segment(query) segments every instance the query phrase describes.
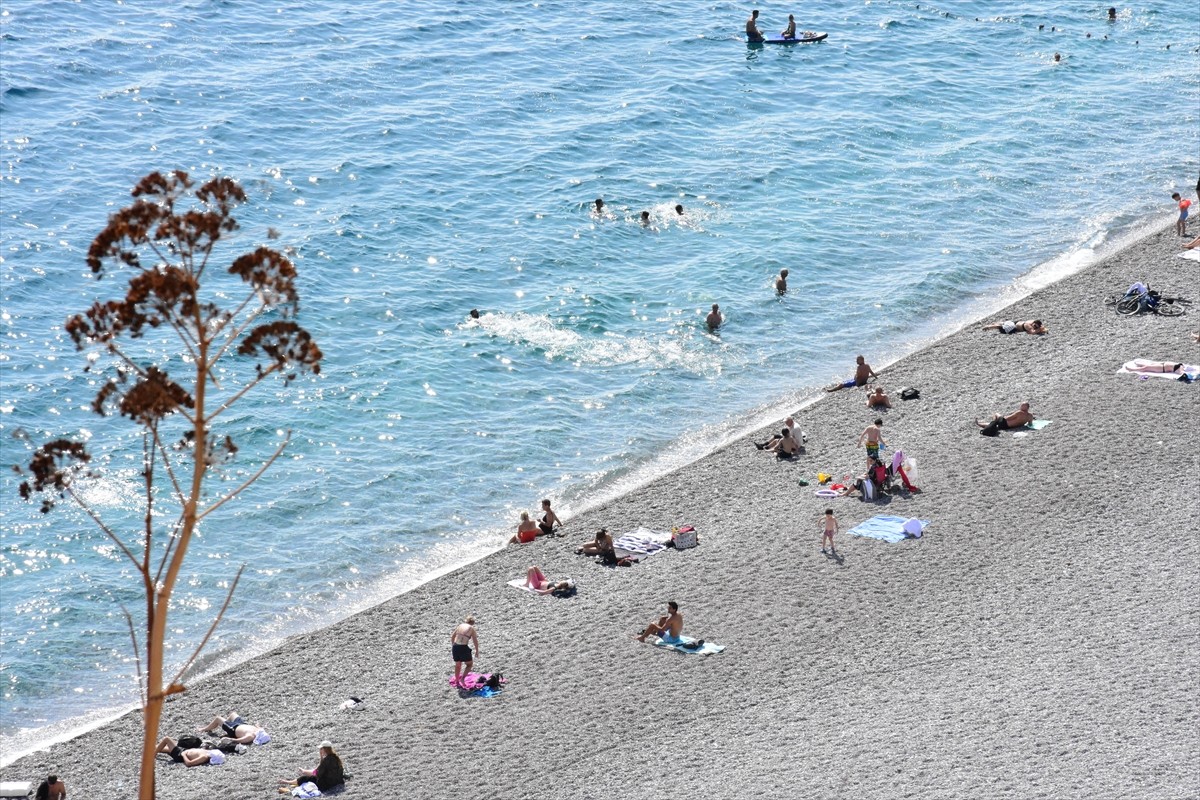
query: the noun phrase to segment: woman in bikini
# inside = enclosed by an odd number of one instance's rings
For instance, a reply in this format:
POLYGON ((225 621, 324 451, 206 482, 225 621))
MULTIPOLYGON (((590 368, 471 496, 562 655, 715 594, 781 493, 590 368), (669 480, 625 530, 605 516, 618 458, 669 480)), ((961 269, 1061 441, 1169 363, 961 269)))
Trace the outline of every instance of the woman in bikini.
POLYGON ((531 520, 529 513, 523 511, 520 515, 520 521, 518 525, 517 532, 514 536, 510 538, 508 544, 527 543, 533 542, 540 532, 538 525, 531 520))
POLYGON ((526 587, 539 594, 548 594, 557 591, 566 591, 570 589, 572 585, 570 579, 554 582, 547 578, 538 566, 532 566, 527 570, 526 587))
POLYGON ((462 681, 470 671, 474 659, 478 656, 479 646, 474 617, 469 615, 463 623, 456 626, 451 635, 452 651, 452 657, 455 663, 454 685, 461 685, 462 681), (472 644, 474 649, 474 657, 472 653, 472 644))
POLYGON ((551 501, 548 499, 542 499, 541 504, 543 515, 537 526, 543 535, 552 535, 557 527, 561 527, 562 523, 551 508, 551 501))

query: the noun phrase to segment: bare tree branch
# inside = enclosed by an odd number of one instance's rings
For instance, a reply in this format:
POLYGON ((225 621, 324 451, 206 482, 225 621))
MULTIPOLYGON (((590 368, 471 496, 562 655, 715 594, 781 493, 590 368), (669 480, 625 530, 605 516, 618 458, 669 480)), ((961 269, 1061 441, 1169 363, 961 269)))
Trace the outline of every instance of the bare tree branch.
POLYGON ((216 410, 205 419, 205 424, 210 423, 219 415, 225 411, 250 390, 267 377, 275 372, 279 371, 279 364, 272 364, 267 368, 258 373, 255 378, 248 383, 241 389, 233 395, 225 400, 216 410))
POLYGON ((196 659, 221 621, 231 601, 234 592, 246 567, 244 563, 237 572, 223 604, 217 616, 201 641, 187 661, 170 682, 172 684, 177 684, 196 659))
POLYGON ((233 499, 245 489, 252 484, 265 472, 284 450, 290 441, 292 430, 288 429, 284 440, 275 451, 262 465, 256 473, 245 481, 236 489, 197 515, 196 522, 199 523, 211 513, 229 501, 233 499))
POLYGON ((126 619, 129 631, 131 637, 136 666, 139 690, 139 695, 144 706, 146 700, 146 694, 145 677, 142 668, 139 646, 133 621, 129 612, 122 602, 120 607, 126 619))

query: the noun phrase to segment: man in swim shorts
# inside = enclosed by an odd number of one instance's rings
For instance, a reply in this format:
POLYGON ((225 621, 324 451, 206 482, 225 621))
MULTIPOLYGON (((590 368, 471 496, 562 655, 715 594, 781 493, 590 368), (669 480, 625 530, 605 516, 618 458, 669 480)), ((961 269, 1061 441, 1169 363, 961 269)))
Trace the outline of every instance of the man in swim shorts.
POLYGON ((665 642, 672 644, 679 644, 682 630, 683 618, 678 609, 678 604, 674 601, 668 601, 668 615, 660 617, 658 621, 647 626, 637 637, 638 641, 645 642, 646 638, 652 635, 657 636, 665 642))
POLYGON ((755 43, 760 43, 764 41, 764 37, 757 27, 756 22, 759 15, 759 10, 754 8, 750 17, 746 22, 745 29, 748 42, 755 43))
POLYGON ((996 414, 990 422, 986 423, 980 420, 976 420, 976 424, 981 428, 981 435, 992 437, 998 437, 1001 430, 1008 430, 1029 425, 1035 418, 1029 410, 1029 402, 1023 402, 1018 410, 1006 416, 996 414))
POLYGON ((219 765, 224 763, 224 755, 218 750, 211 750, 198 747, 185 749, 174 739, 170 737, 165 737, 157 744, 156 753, 168 754, 175 763, 183 763, 187 768, 207 764, 219 765))
POLYGON ((209 724, 197 729, 200 733, 210 733, 220 728, 225 734, 221 740, 222 744, 228 743, 248 745, 255 742, 260 733, 266 733, 261 727, 245 722, 241 716, 235 710, 231 710, 225 717, 215 716, 209 724))
POLYGON ((856 358, 856 366, 855 375, 852 379, 826 387, 827 392, 837 391, 844 388, 865 386, 872 377, 878 378, 878 376, 866 362, 864 356, 858 355, 856 358))
POLYGON ((1018 321, 1008 320, 983 326, 982 330, 986 331, 991 330, 996 330, 1003 334, 1027 333, 1033 335, 1043 335, 1048 332, 1041 320, 1034 320, 1018 321))
POLYGON ((868 470, 871 466, 873 460, 878 458, 878 456, 881 444, 886 445, 882 437, 882 428, 883 420, 877 417, 872 425, 864 429, 858 440, 857 446, 862 446, 866 439, 867 463, 868 470))

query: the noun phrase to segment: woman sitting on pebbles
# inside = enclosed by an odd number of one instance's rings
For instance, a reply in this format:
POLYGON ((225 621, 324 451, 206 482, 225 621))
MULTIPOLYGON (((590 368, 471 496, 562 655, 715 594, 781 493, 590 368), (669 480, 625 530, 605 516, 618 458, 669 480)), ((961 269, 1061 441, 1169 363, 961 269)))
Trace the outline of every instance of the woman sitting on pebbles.
POLYGON ((345 782, 344 766, 340 758, 335 752, 331 741, 322 741, 319 746, 320 762, 314 770, 303 771, 295 780, 280 779, 278 791, 281 794, 294 794, 293 789, 309 782, 315 784, 319 792, 323 793, 345 782))
POLYGON ((540 533, 538 525, 532 521, 528 512, 523 511, 520 515, 520 521, 518 525, 517 532, 514 536, 510 538, 508 544, 529 543, 534 541, 540 533))
POLYGON ((1006 320, 1002 322, 983 326, 982 330, 986 331, 991 330, 997 330, 1003 334, 1012 334, 1024 332, 1033 335, 1043 335, 1048 333, 1047 329, 1040 320, 1034 320, 1020 321, 1006 320))

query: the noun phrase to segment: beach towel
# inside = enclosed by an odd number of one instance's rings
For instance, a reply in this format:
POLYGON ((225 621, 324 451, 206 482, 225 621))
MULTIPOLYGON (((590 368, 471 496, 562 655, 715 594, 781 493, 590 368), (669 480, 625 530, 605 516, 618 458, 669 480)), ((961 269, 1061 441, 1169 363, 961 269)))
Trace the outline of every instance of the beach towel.
MULTIPOLYGON (((1182 375, 1177 372, 1156 373, 1139 371, 1136 367, 1141 363, 1162 363, 1160 362, 1151 362, 1147 359, 1134 359, 1123 364, 1121 368, 1117 370, 1117 374, 1125 373, 1148 377, 1163 378, 1178 381, 1182 375)), ((1181 371, 1192 380, 1200 379, 1200 365, 1192 364, 1184 364, 1181 371)))
POLYGON ((291 796, 299 798, 313 798, 322 796, 320 791, 314 782, 307 781, 292 789, 291 796))
POLYGON ((656 531, 640 527, 634 531, 625 534, 614 540, 614 547, 619 558, 625 555, 637 558, 644 558, 666 549, 666 544, 671 538, 671 533, 667 531, 656 531))
POLYGON ((1027 429, 1036 431, 1042 429, 1051 424, 1052 421, 1048 420, 1035 420, 1023 427, 1027 429))
MULTIPOLYGON (((449 685, 454 688, 467 691, 473 696, 484 697, 493 697, 500 691, 487 686, 487 682, 492 675, 491 673, 480 673, 470 672, 464 678, 461 685, 455 684, 453 675, 448 679, 449 685)), ((507 679, 501 677, 499 682, 506 685, 507 679)))
POLYGON ((526 584, 526 578, 518 578, 509 581, 506 585, 528 592, 536 594, 536 590, 526 584))
POLYGON ((1177 257, 1200 262, 1200 249, 1193 249, 1179 253, 1176 253, 1177 257))
MULTIPOLYGON (((874 516, 846 532, 859 537, 876 539, 890 543, 895 543, 911 537, 905 533, 905 524, 911 519, 906 517, 892 516, 874 516)), ((922 532, 930 523, 926 520, 917 520, 920 524, 922 532)))
POLYGON ((265 745, 271 741, 270 735, 264 730, 260 729, 256 734, 253 743, 256 745, 265 745))
POLYGON ((725 646, 706 641, 701 647, 697 648, 684 647, 685 644, 693 644, 696 640, 687 636, 679 636, 679 642, 667 642, 660 638, 651 636, 647 641, 656 646, 674 650, 687 654, 707 655, 724 652, 725 646))

